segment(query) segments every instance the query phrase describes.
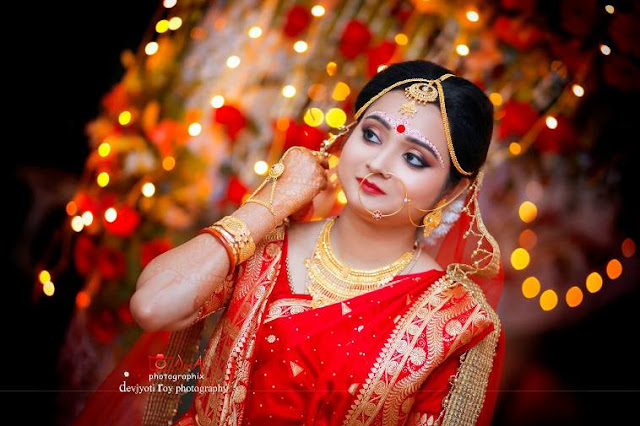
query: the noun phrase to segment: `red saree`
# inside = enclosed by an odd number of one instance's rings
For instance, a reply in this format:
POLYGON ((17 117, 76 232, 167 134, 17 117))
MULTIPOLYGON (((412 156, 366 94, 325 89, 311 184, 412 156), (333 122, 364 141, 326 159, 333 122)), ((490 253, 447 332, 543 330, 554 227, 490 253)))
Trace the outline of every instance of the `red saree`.
POLYGON ((198 381, 198 386, 221 391, 197 393, 190 409, 175 424, 180 426, 193 425, 258 425, 267 424, 290 425, 367 425, 438 424, 448 424, 461 416, 481 424, 489 424, 495 403, 501 368, 503 340, 496 315, 472 282, 461 283, 449 278, 445 272, 435 270, 398 276, 387 286, 337 304, 311 309, 310 296, 291 294, 285 264, 287 245, 286 228, 278 228, 258 248, 254 257, 238 268, 235 287, 227 310, 208 343, 203 360, 203 378, 198 381), (456 386, 450 386, 457 371, 456 386))

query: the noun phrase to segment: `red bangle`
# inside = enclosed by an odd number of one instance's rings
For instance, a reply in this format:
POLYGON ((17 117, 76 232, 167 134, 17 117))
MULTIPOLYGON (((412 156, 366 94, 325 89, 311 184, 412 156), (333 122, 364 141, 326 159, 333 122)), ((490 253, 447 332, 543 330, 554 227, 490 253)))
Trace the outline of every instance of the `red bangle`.
POLYGON ((224 247, 227 253, 229 259, 230 267, 227 275, 231 274, 235 270, 236 264, 236 259, 235 254, 230 244, 218 230, 213 227, 207 227, 202 229, 198 233, 198 235, 206 233, 211 235, 217 238, 224 247))

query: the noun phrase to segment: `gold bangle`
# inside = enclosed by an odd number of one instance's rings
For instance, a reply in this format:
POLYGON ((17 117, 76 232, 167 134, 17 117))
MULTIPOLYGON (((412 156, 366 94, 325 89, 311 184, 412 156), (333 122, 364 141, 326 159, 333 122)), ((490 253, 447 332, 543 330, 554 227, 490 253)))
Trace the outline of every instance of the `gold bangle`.
POLYGON ((256 246, 246 224, 239 218, 232 216, 225 216, 214 224, 213 226, 217 225, 227 232, 233 239, 233 246, 238 256, 237 263, 242 263, 254 254, 256 246))

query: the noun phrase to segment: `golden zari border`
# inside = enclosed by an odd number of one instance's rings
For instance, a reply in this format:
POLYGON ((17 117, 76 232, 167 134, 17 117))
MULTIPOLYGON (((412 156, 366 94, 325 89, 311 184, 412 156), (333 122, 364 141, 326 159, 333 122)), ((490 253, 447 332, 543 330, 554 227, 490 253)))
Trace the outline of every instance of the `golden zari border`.
POLYGON ((279 318, 282 318, 308 311, 313 310, 312 301, 307 299, 293 298, 285 298, 276 300, 268 306, 266 318, 262 324, 265 324, 279 318))
POLYGON ((411 410, 414 400, 413 396, 430 373, 448 357, 455 349, 471 340, 479 331, 490 325, 484 313, 474 300, 458 282, 445 275, 437 281, 421 295, 400 320, 385 344, 344 420, 343 425, 398 424, 403 424, 411 410), (460 322, 459 318, 467 317, 464 322, 460 322))

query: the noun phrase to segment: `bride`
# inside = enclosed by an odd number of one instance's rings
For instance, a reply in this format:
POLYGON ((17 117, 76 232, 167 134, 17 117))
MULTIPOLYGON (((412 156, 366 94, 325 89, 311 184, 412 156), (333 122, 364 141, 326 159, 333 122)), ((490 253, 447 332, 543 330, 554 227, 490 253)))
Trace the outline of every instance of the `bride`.
POLYGON ((324 143, 319 153, 298 146, 287 151, 262 183, 239 209, 202 231, 191 240, 156 258, 143 270, 130 304, 133 316, 146 332, 100 389, 124 382, 128 385, 158 385, 158 389, 177 389, 181 379, 152 377, 144 356, 158 356, 201 367, 187 411, 177 409, 183 395, 157 390, 121 401, 93 395, 77 424, 96 423, 95 413, 107 424, 248 425, 490 424, 496 400, 502 365, 504 338, 495 310, 500 296, 501 274, 497 244, 483 225, 477 200, 492 131, 494 109, 485 94, 472 83, 431 62, 419 60, 393 64, 373 77, 357 95, 354 121, 324 143), (324 190, 333 190, 333 172, 348 201, 339 215, 311 222, 289 220, 324 190), (216 325, 198 352, 205 317, 218 313, 216 325), (332 154, 340 159, 336 170, 329 170, 327 157, 332 154))

